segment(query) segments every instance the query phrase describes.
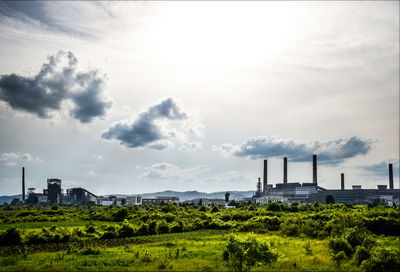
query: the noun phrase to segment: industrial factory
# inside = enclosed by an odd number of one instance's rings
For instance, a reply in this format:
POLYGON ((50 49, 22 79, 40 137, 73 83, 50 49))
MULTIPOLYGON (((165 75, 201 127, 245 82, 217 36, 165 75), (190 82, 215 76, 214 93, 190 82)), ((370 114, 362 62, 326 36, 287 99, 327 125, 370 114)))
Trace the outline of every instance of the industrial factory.
POLYGON ((277 183, 274 188, 272 184, 268 184, 268 161, 264 159, 263 178, 263 184, 261 184, 261 177, 258 178, 257 189, 252 199, 252 201, 258 204, 265 204, 271 201, 288 203, 295 201, 305 203, 312 203, 317 201, 323 203, 325 202, 326 196, 331 195, 337 203, 349 203, 364 204, 371 203, 376 200, 383 204, 387 204, 391 205, 394 203, 398 205, 399 201, 400 189, 394 189, 393 176, 393 165, 389 163, 389 188, 385 185, 377 185, 377 189, 362 189, 360 185, 353 185, 351 189, 345 189, 344 173, 341 173, 341 185, 340 189, 334 190, 326 189, 318 185, 317 174, 317 155, 313 155, 313 177, 311 183, 303 183, 301 184, 297 182, 288 183, 287 176, 287 157, 283 158, 283 183, 277 183))
MULTIPOLYGON (((324 188, 318 185, 317 172, 317 155, 312 155, 312 161, 313 167, 312 182, 308 183, 288 182, 288 176, 287 157, 283 157, 283 182, 275 185, 268 184, 268 161, 264 159, 263 176, 263 183, 261 183, 261 177, 258 178, 257 189, 252 198, 248 199, 257 204, 266 204, 272 201, 277 202, 290 203, 294 201, 302 203, 308 203, 319 202, 324 203, 328 195, 332 196, 336 203, 344 203, 367 204, 378 200, 380 204, 399 205, 400 189, 394 189, 393 176, 393 165, 389 163, 389 188, 385 185, 377 185, 377 189, 362 189, 360 185, 352 185, 352 189, 345 189, 345 180, 344 173, 341 173, 340 189, 333 190, 324 188)), ((43 192, 37 192, 35 188, 27 188, 28 195, 26 199, 25 194, 25 170, 23 166, 22 171, 22 200, 18 203, 35 204, 70 204, 112 206, 138 205, 147 204, 160 205, 168 203, 179 203, 179 198, 174 196, 167 197, 143 198, 139 195, 123 196, 98 196, 81 187, 67 189, 65 193, 61 186, 61 179, 51 178, 47 179, 47 189, 43 189, 43 192)), ((211 203, 206 198, 200 203, 211 203)), ((226 204, 225 200, 220 200, 226 204)))

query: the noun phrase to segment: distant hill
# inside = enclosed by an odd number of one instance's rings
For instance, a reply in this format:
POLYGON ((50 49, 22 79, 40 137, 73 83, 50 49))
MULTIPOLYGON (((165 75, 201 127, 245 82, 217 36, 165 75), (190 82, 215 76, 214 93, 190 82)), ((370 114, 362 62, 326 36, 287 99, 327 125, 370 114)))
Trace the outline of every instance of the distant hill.
MULTIPOLYGON (((227 192, 231 193, 229 199, 242 200, 240 199, 251 197, 255 191, 225 191, 209 193, 194 191, 186 191, 182 192, 167 190, 162 192, 148 193, 142 194, 142 198, 155 198, 158 196, 174 196, 179 197, 180 201, 190 200, 198 198, 221 199, 225 199, 225 193, 227 192)), ((23 198, 20 194, 19 195, 5 196, 0 196, 0 206, 4 203, 9 203, 15 198, 23 198)), ((119 194, 112 194, 118 197, 122 197, 127 195, 119 194)))
POLYGON ((4 196, 0 196, 0 205, 4 204, 5 203, 11 203, 11 201, 15 198, 17 198, 22 199, 22 195, 20 194, 18 195, 4 196))
POLYGON ((174 196, 179 197, 180 201, 190 200, 193 199, 199 198, 220 199, 224 199, 225 197, 225 193, 227 192, 231 193, 229 198, 230 200, 234 199, 236 200, 240 200, 244 198, 251 197, 254 193, 254 191, 225 191, 209 193, 194 191, 187 191, 183 192, 173 191, 167 190, 167 191, 152 193, 148 193, 142 194, 143 199, 144 198, 154 198, 158 196, 174 196))

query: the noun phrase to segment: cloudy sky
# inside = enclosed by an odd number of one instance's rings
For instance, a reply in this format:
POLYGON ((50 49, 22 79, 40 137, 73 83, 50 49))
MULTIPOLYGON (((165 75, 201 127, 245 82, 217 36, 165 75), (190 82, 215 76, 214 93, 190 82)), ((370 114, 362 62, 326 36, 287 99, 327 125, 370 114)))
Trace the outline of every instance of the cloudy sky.
POLYGON ((388 184, 388 162, 394 163, 396 189, 399 183, 399 2, 296 2, 99 2, 0 2, 0 195, 20 193, 21 166, 26 167, 27 187, 45 188, 47 178, 62 178, 63 188, 81 186, 96 194, 121 193, 141 193, 165 190, 195 190, 208 192, 231 190, 255 190, 257 177, 262 176, 262 159, 268 158, 270 183, 282 182, 282 157, 288 156, 288 182, 310 182, 312 178, 312 153, 318 154, 318 180, 322 187, 339 188, 341 172, 345 173, 346 188, 358 183, 365 188, 376 188, 376 184, 388 184))

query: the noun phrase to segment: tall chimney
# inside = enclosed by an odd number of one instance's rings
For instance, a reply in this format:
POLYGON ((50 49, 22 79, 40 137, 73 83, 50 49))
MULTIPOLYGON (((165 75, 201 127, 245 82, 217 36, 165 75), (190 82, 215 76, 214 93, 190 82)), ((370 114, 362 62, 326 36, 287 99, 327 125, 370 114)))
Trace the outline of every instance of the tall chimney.
POLYGON ((344 175, 344 173, 341 173, 341 190, 345 190, 344 175))
POLYGON ((22 167, 22 200, 24 203, 25 199, 25 174, 24 167, 22 167))
POLYGON ((260 194, 261 192, 261 184, 260 177, 258 177, 257 188, 257 193, 260 194))
POLYGON ((287 157, 282 158, 284 159, 284 163, 283 176, 283 183, 285 183, 286 185, 287 181, 287 157))
POLYGON ((313 183, 316 184, 317 184, 317 155, 313 154, 313 183))
POLYGON ((391 163, 389 163, 389 189, 394 189, 393 176, 393 164, 391 163))
POLYGON ((265 195, 267 188, 267 161, 265 158, 264 162, 263 175, 263 191, 265 195))

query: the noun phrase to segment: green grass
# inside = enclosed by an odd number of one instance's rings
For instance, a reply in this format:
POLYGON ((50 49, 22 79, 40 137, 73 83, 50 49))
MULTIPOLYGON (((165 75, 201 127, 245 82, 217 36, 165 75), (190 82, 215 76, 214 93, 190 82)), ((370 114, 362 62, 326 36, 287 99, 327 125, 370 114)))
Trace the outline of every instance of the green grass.
MULTIPOLYGON (((196 237, 193 233, 191 237, 180 235, 170 236, 169 241, 154 242, 142 244, 130 245, 108 248, 98 248, 94 251, 74 250, 50 253, 46 252, 10 257, 0 257, 0 269, 4 271, 40 271, 47 270, 56 271, 60 270, 75 271, 155 271, 170 270, 177 271, 226 271, 226 266, 222 259, 222 254, 229 234, 222 234, 210 236, 196 237)), ((268 242, 271 249, 279 255, 277 262, 268 266, 259 266, 253 271, 298 271, 356 271, 360 270, 349 261, 338 267, 332 262, 325 240, 294 238, 288 238, 267 234, 256 234, 256 238, 268 242), (312 253, 308 254, 304 247, 309 242, 312 253)), ((379 237, 380 243, 387 246, 399 248, 400 244, 398 240, 385 237, 379 237)), ((248 233, 240 233, 244 237, 248 233)))
POLYGON ((358 206, 354 208, 349 208, 342 205, 302 205, 300 211, 292 211, 290 207, 275 203, 252 210, 245 206, 234 209, 222 209, 218 212, 200 211, 195 207, 178 207, 171 205, 160 207, 149 206, 120 208, 90 207, 0 207, 0 250, 0 271, 66 271, 197 271, 227 271, 227 265, 223 260, 223 252, 228 242, 229 233, 236 233, 241 236, 247 236, 253 231, 258 239, 267 243, 272 251, 278 254, 277 262, 267 265, 255 267, 254 271, 360 271, 360 268, 354 265, 351 258, 346 260, 338 267, 333 260, 328 245, 329 239, 343 237, 358 229, 375 241, 376 245, 388 250, 398 250, 400 246, 400 213, 399 208, 358 206), (17 234, 20 238, 18 246, 8 246, 12 240, 17 234))

